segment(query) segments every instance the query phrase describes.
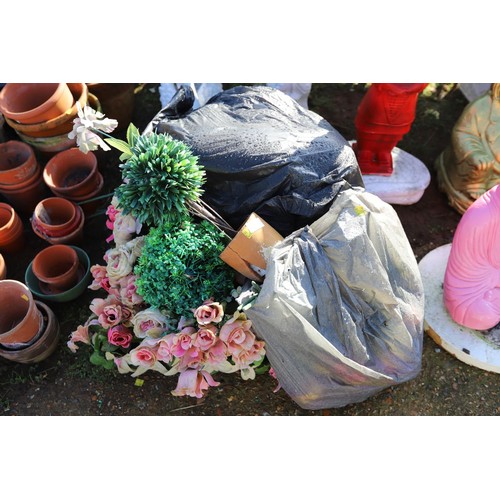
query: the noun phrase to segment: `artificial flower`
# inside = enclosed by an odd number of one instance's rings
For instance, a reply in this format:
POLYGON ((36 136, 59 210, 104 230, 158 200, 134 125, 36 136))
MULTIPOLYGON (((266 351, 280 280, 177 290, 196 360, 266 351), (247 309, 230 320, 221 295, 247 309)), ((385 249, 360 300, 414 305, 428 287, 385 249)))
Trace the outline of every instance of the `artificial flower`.
POLYGON ((112 327, 108 331, 108 342, 113 345, 119 346, 125 348, 125 349, 129 347, 133 338, 133 336, 131 332, 128 328, 123 325, 117 325, 112 327))
POLYGON ((132 273, 133 266, 135 259, 129 250, 124 246, 119 246, 121 247, 112 248, 107 251, 104 256, 104 260, 107 262, 106 269, 107 275, 112 285, 122 278, 127 276, 132 273))
MULTIPOLYGON (((235 319, 239 316, 235 316, 229 320, 221 327, 219 337, 226 343, 231 354, 237 354, 241 351, 247 351, 251 349, 255 341, 255 336, 250 329, 252 324, 250 320, 244 319, 235 319)), ((244 316, 240 314, 240 318, 244 316)))
POLYGON ((116 245, 118 246, 122 245, 126 243, 132 239, 134 235, 138 235, 142 228, 142 224, 136 218, 129 214, 125 215, 120 212, 118 212, 114 221, 113 227, 112 231, 114 231, 112 235, 116 245))
POLYGON ((67 343, 68 348, 75 354, 78 348, 75 342, 81 342, 86 344, 90 344, 89 327, 88 325, 79 325, 75 331, 71 332, 70 339, 67 343))
POLYGON ((206 351, 212 347, 216 343, 218 339, 217 334, 218 333, 217 328, 213 325, 209 325, 199 329, 194 336, 193 341, 193 345, 200 348, 202 351, 206 351))
POLYGON ((157 308, 150 307, 137 313, 131 320, 132 326, 133 324, 134 334, 139 338, 143 338, 147 337, 152 338, 159 338, 168 328, 168 318, 161 313, 157 308))
POLYGON ((82 152, 87 153, 96 150, 100 147, 107 152, 111 149, 103 140, 99 135, 94 132, 95 130, 107 133, 111 132, 116 128, 118 124, 117 120, 106 118, 104 114, 94 110, 86 104, 82 110, 81 104, 77 101, 78 117, 73 120, 74 125, 72 130, 68 135, 69 139, 76 139, 77 145, 82 152))
POLYGON ((172 395, 177 396, 189 396, 199 398, 203 397, 203 391, 208 389, 211 386, 217 386, 221 384, 215 381, 211 375, 206 371, 200 371, 189 369, 180 373, 176 389, 172 391, 172 395))
POLYGON ((113 295, 108 295, 107 299, 97 298, 93 299, 89 307, 92 312, 97 316, 99 323, 102 327, 107 329, 120 323, 122 319, 122 303, 113 295))
POLYGON ((186 327, 180 332, 176 333, 174 336, 172 351, 175 356, 181 358, 192 345, 193 343, 193 334, 197 331, 192 327, 186 327))
POLYGON ((123 303, 128 306, 132 307, 143 303, 144 299, 137 293, 136 279, 136 275, 128 275, 128 276, 121 278, 118 282, 120 293, 120 298, 123 303))
POLYGON ((200 306, 194 311, 194 316, 196 320, 199 325, 207 325, 211 323, 220 323, 224 316, 224 311, 222 306, 219 302, 215 302, 212 300, 207 300, 200 306))

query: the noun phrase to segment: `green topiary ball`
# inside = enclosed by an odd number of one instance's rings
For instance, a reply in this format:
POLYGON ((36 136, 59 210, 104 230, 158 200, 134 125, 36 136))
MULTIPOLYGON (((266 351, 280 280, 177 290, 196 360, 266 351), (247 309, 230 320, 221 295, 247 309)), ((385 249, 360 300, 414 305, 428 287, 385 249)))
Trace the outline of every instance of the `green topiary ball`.
POLYGON ((196 223, 187 218, 182 221, 169 221, 156 228, 153 228, 145 238, 144 245, 134 272, 138 277, 136 282, 139 294, 143 297, 146 303, 159 308, 165 308, 173 315, 191 317, 193 309, 201 305, 203 301, 213 297, 217 301, 226 300, 234 286, 234 271, 218 257, 229 241, 228 237, 208 221, 196 223))
POLYGON ((132 156, 121 166, 123 182, 115 191, 118 202, 118 208, 122 210, 124 214, 131 214, 141 222, 153 227, 159 225, 168 220, 172 221, 179 220, 187 214, 186 201, 196 201, 203 192, 201 188, 205 180, 205 171, 197 162, 198 158, 194 156, 188 146, 181 141, 176 140, 167 134, 152 133, 145 136, 139 136, 131 148, 132 156))

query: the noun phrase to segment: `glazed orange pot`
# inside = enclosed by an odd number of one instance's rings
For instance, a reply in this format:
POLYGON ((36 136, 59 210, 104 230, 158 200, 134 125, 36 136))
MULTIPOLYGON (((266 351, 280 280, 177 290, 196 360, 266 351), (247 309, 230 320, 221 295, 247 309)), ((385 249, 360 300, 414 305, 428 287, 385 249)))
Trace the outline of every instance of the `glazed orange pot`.
POLYGON ((70 234, 76 230, 80 224, 83 213, 81 209, 73 202, 64 198, 58 197, 51 197, 40 201, 35 208, 31 221, 33 226, 35 226, 39 232, 49 237, 61 237, 70 234))
POLYGON ((45 183, 55 195, 73 199, 83 197, 95 191, 99 183, 97 157, 92 152, 84 153, 75 147, 61 152, 52 157, 47 163, 44 169, 43 175, 45 183))
POLYGON ((25 284, 15 280, 0 280, 0 304, 2 304, 0 311, 0 343, 5 345, 22 342, 28 342, 36 336, 43 324, 41 315, 36 305, 30 290, 25 284))
POLYGON ((73 120, 77 115, 78 111, 77 106, 77 102, 81 105, 82 109, 87 104, 88 98, 88 89, 85 83, 67 83, 68 87, 72 94, 75 102, 72 107, 68 109, 57 117, 42 122, 26 124, 17 122, 7 117, 6 118, 7 123, 16 131, 31 137, 51 137, 69 133, 73 127, 73 120))
POLYGON ((20 251, 24 248, 25 243, 25 239, 23 231, 23 224, 19 216, 16 212, 13 207, 6 203, 0 203, 0 250, 7 253, 12 253, 20 251))
POLYGON ((37 167, 37 162, 34 151, 29 145, 21 141, 12 140, 0 144, 0 186, 9 186, 18 184, 23 182, 30 178, 34 174, 37 167))
POLYGON ((0 93, 0 110, 4 116, 19 123, 28 124, 43 122, 57 117, 64 113, 74 105, 74 98, 67 84, 65 83, 7 83, 0 93))
POLYGON ((71 247, 67 245, 53 245, 42 250, 34 257, 32 264, 32 269, 33 273, 40 282, 50 288, 52 292, 67 290, 75 285, 78 279, 78 272, 79 260, 76 251, 71 247))

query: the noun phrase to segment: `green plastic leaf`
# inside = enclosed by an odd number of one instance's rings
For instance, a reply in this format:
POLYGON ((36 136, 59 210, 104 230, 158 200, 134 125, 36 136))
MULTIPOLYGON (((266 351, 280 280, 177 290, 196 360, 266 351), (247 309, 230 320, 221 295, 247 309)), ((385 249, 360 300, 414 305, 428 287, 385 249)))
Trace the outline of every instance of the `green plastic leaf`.
POLYGON ((130 123, 128 127, 126 135, 127 141, 132 149, 135 145, 137 140, 140 135, 139 131, 136 126, 132 123, 130 123))
POLYGON ((129 159, 132 155, 132 152, 130 147, 128 143, 122 140, 114 138, 108 137, 110 138, 104 138, 105 142, 122 152, 127 154, 129 159))

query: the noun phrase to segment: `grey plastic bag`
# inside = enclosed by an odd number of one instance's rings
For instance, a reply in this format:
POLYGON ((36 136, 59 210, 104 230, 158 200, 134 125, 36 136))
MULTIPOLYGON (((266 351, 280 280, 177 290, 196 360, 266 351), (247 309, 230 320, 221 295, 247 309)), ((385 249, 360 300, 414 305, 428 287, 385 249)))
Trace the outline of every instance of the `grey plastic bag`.
POLYGON ((272 248, 267 256, 267 274, 260 293, 254 304, 247 312, 259 336, 265 340, 267 356, 283 388, 292 399, 303 408, 313 410, 343 406, 362 401, 388 387, 414 378, 420 372, 423 334, 424 294, 417 262, 397 215, 391 206, 361 188, 353 188, 340 193, 328 212, 311 225, 295 232, 272 248))

